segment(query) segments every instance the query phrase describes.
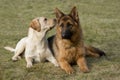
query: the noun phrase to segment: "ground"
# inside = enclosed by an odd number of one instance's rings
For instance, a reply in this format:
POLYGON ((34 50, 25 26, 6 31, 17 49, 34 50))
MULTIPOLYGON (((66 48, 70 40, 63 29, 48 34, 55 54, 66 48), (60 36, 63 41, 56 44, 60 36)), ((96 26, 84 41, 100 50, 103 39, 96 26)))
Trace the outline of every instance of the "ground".
MULTIPOLYGON (((0 0, 0 80, 120 80, 120 0, 0 0), (86 44, 95 46, 105 51, 109 59, 104 58, 106 57, 96 58, 87 58, 89 69, 90 67, 90 72, 88 73, 82 73, 77 65, 72 65, 75 70, 74 74, 69 75, 65 73, 66 72, 62 70, 58 67, 55 67, 54 65, 49 62, 43 63, 34 64, 33 68, 27 69, 26 67, 26 63, 24 58, 19 61, 15 62, 12 62, 11 58, 14 54, 6 50, 2 47, 6 46, 10 46, 15 47, 16 43, 23 37, 27 35, 28 28, 30 22, 33 18, 41 16, 45 16, 49 18, 55 18, 54 10, 56 7, 68 14, 73 6, 76 6, 78 10, 79 14, 80 21, 84 34, 84 40, 86 44)), ((55 30, 51 30, 47 36, 50 36, 54 34, 55 30)))

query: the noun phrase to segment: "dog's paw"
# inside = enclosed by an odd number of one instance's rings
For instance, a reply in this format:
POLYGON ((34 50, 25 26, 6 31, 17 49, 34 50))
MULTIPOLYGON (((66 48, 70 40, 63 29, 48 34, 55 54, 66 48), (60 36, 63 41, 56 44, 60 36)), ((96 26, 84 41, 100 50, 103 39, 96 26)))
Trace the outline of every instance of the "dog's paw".
POLYGON ((12 57, 12 61, 17 61, 19 59, 16 57, 12 57))
POLYGON ((55 59, 54 64, 54 66, 59 67, 59 65, 57 61, 55 59))
POLYGON ((87 68, 84 68, 80 70, 85 73, 87 73, 91 71, 87 68))
POLYGON ((21 56, 16 57, 20 60, 21 58, 22 60, 21 56))
POLYGON ((58 63, 53 65, 56 67, 59 67, 59 64, 58 63))
POLYGON ((29 64, 28 63, 26 67, 28 68, 31 68, 32 66, 32 64, 30 63, 29 64))
POLYGON ((74 73, 74 70, 72 68, 68 68, 64 71, 66 71, 66 73, 70 74, 74 73))

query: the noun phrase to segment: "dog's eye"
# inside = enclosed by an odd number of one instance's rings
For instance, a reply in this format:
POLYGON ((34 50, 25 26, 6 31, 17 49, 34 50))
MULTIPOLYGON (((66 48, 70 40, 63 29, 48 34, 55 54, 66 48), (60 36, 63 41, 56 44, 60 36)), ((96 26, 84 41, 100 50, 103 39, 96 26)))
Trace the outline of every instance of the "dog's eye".
POLYGON ((44 21, 47 21, 47 18, 45 18, 44 21))
POLYGON ((73 25, 69 23, 67 25, 68 28, 72 28, 73 25))

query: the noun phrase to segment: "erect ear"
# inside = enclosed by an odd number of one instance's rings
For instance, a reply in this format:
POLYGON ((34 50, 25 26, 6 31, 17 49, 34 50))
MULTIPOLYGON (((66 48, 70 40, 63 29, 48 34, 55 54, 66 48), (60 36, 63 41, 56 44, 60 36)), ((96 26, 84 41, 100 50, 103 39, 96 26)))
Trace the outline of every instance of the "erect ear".
POLYGON ((63 15, 64 17, 64 13, 62 12, 57 8, 55 10, 56 18, 58 19, 62 17, 63 15))
POLYGON ((71 11, 69 15, 76 21, 79 21, 79 18, 77 10, 75 6, 74 6, 71 11))
POLYGON ((39 32, 41 31, 41 26, 38 20, 34 19, 36 20, 34 20, 30 23, 30 27, 39 32))

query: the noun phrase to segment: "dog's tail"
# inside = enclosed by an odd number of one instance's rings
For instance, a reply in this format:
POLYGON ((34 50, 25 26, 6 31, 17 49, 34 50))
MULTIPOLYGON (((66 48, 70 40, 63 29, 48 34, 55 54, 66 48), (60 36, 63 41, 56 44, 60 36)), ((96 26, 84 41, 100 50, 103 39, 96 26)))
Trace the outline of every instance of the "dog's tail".
POLYGON ((11 52, 15 52, 15 49, 11 47, 7 46, 3 48, 11 52))
POLYGON ((87 51, 86 55, 88 56, 97 57, 106 56, 106 53, 103 51, 99 49, 92 46, 85 46, 86 51, 87 51))

